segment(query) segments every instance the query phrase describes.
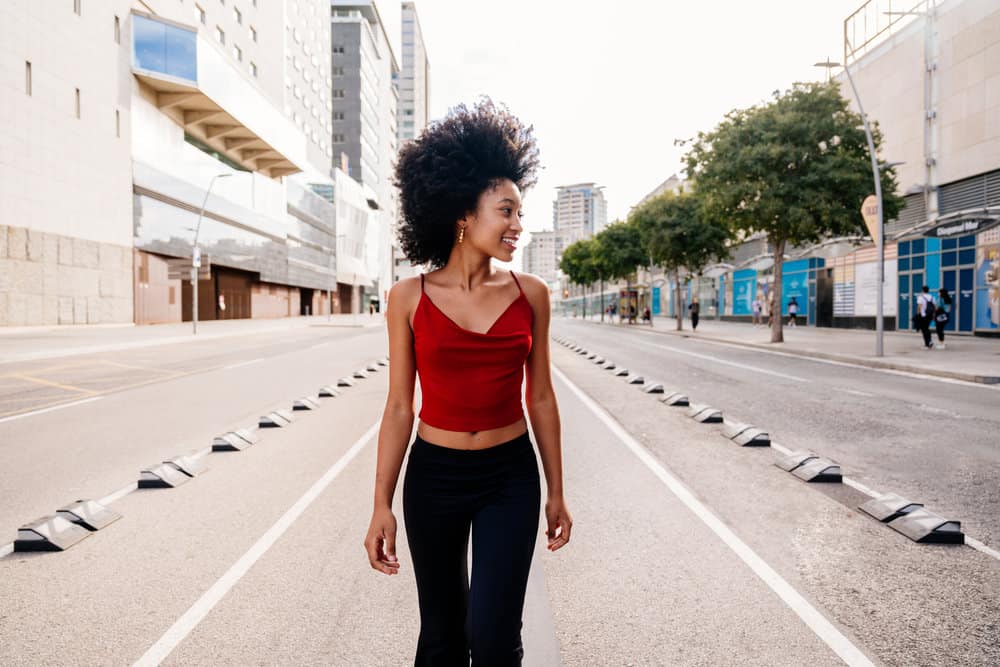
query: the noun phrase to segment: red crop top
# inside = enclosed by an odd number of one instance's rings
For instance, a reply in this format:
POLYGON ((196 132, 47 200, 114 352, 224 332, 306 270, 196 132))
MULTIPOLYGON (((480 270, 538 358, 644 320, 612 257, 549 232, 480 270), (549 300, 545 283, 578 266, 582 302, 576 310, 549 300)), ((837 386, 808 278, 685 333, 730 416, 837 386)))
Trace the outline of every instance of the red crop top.
POLYGON ((497 319, 486 333, 474 332, 460 327, 435 306, 424 290, 424 276, 421 275, 421 296, 413 318, 414 345, 416 368, 421 383, 422 405, 419 418, 428 425, 450 431, 478 432, 506 426, 523 417, 521 393, 525 362, 532 346, 533 311, 516 277, 511 273, 521 293, 497 319))

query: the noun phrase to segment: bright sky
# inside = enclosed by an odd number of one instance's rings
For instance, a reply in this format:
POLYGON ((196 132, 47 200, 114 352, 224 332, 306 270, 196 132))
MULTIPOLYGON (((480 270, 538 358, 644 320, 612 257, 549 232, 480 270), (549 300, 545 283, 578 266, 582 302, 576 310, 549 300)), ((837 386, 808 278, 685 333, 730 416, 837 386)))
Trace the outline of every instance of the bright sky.
MULTIPOLYGON (((538 185, 525 196, 525 228, 531 230, 551 229, 551 205, 557 185, 592 181, 604 186, 610 220, 626 216, 630 207, 669 176, 681 170, 682 149, 673 142, 713 128, 728 110, 755 104, 798 81, 823 79, 827 73, 812 64, 827 58, 842 61, 843 19, 863 4, 863 0, 665 0, 604 2, 555 0, 487 2, 480 0, 415 0, 431 64, 431 115, 438 119, 458 102, 473 103, 482 93, 508 105, 522 120, 535 126, 543 166, 538 185)), ((396 2, 376 0, 391 35, 398 40, 399 13, 396 2)))

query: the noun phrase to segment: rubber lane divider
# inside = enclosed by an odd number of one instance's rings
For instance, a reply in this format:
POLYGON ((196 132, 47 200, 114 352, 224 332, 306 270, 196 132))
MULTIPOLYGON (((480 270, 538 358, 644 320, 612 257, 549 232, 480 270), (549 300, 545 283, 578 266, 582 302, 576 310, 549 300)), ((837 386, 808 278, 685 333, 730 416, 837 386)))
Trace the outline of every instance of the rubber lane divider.
POLYGON ((197 457, 189 455, 181 455, 165 461, 164 464, 174 467, 180 472, 192 478, 200 475, 208 471, 208 466, 201 461, 201 457, 197 457))
POLYGON ((745 423, 737 422, 726 422, 723 431, 723 435, 740 446, 763 447, 769 447, 771 444, 770 436, 768 432, 745 423))
POLYGON ((367 378, 367 373, 363 370, 357 370, 353 372, 352 377, 356 379, 363 379, 367 378))
POLYGON ((211 448, 213 452, 232 451, 241 451, 250 447, 257 443, 259 438, 256 432, 256 428, 240 429, 234 431, 230 431, 214 438, 211 448))
POLYGON ((847 664, 853 667, 874 667, 874 663, 847 637, 776 571, 744 542, 706 506, 660 461, 630 434, 620 423, 557 368, 553 368, 553 374, 629 449, 656 475, 671 492, 754 572, 821 640, 847 664))
POLYGON ((694 404, 689 407, 688 416, 700 423, 723 423, 723 416, 722 411, 704 404, 694 404))
POLYGON ((601 366, 605 370, 615 370, 616 368, 616 364, 612 361, 608 361, 601 366))
POLYGON ((134 663, 134 667, 151 667, 160 664, 190 633, 211 611, 254 565, 298 519, 376 434, 381 421, 376 421, 352 446, 308 491, 288 510, 278 520, 267 532, 165 632, 163 636, 155 643, 134 663))
POLYGON ((319 409, 320 405, 317 398, 307 396, 295 400, 292 407, 292 411, 309 411, 319 409))
POLYGON ((136 486, 141 489, 158 488, 175 488, 188 482, 192 478, 182 472, 175 466, 165 463, 161 463, 142 470, 136 486))
POLYGON ((626 377, 630 375, 629 369, 623 367, 618 369, 612 374, 616 377, 626 377))
POLYGON ((664 394, 665 390, 663 385, 660 383, 651 382, 646 384, 642 387, 642 391, 647 394, 664 394))
POLYGON ((351 379, 345 377, 337 380, 336 387, 353 387, 355 382, 351 379))
POLYGON ((287 426, 291 424, 294 418, 290 410, 275 410, 260 417, 258 422, 259 428, 279 428, 287 426))
POLYGON ((940 544, 964 544, 965 540, 960 521, 948 520, 926 509, 922 503, 914 503, 899 495, 889 493, 860 505, 859 508, 881 522, 886 524, 917 543, 940 544))
POLYGON ((664 397, 665 398, 660 399, 662 403, 669 406, 676 407, 689 407, 690 404, 689 397, 681 392, 672 391, 668 391, 664 397))
POLYGON ((90 500, 79 500, 56 511, 57 515, 92 532, 102 529, 122 518, 121 514, 109 509, 96 501, 90 500))
POLYGON ((13 547, 14 552, 46 552, 63 551, 73 546, 91 535, 91 531, 60 516, 47 516, 35 520, 19 528, 13 547))
POLYGON ((340 391, 331 385, 325 385, 319 389, 318 394, 319 398, 331 398, 336 397, 340 395, 340 391))

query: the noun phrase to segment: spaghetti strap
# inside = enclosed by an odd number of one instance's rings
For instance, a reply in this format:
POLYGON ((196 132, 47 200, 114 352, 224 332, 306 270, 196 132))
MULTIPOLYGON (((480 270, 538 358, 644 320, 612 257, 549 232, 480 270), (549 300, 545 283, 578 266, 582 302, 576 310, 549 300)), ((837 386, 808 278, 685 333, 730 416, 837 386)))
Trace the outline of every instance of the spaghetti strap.
POLYGON ((425 276, 422 272, 420 275, 421 283, 421 289, 422 293, 425 293, 424 284, 424 280, 425 276))
POLYGON ((523 289, 520 284, 520 283, 517 278, 515 273, 511 270, 511 275, 518 287, 521 294, 524 294, 523 289))

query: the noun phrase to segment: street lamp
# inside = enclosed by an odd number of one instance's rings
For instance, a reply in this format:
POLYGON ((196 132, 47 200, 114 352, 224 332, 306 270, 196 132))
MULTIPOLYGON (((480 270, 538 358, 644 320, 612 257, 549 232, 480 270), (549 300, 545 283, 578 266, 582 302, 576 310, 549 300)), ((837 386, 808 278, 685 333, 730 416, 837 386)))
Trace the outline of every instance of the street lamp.
MULTIPOLYGON (((871 161, 877 205, 876 241, 877 261, 877 274, 879 278, 876 291, 876 347, 875 356, 880 357, 884 355, 884 306, 883 302, 884 282, 884 240, 883 203, 880 173, 873 138, 867 116, 864 111, 860 97, 849 68, 845 64, 843 67, 853 92, 862 119, 871 161)), ((815 63, 815 66, 827 68, 829 72, 833 67, 841 67, 841 63, 831 62, 828 56, 827 61, 815 63)))
POLYGON ((201 223, 203 216, 205 207, 213 186, 216 179, 230 177, 232 173, 221 173, 212 177, 208 187, 201 207, 198 216, 193 244, 192 257, 192 268, 191 279, 192 285, 193 305, 192 312, 193 334, 197 334, 198 312, 198 276, 201 263, 201 256, 198 244, 201 223))

